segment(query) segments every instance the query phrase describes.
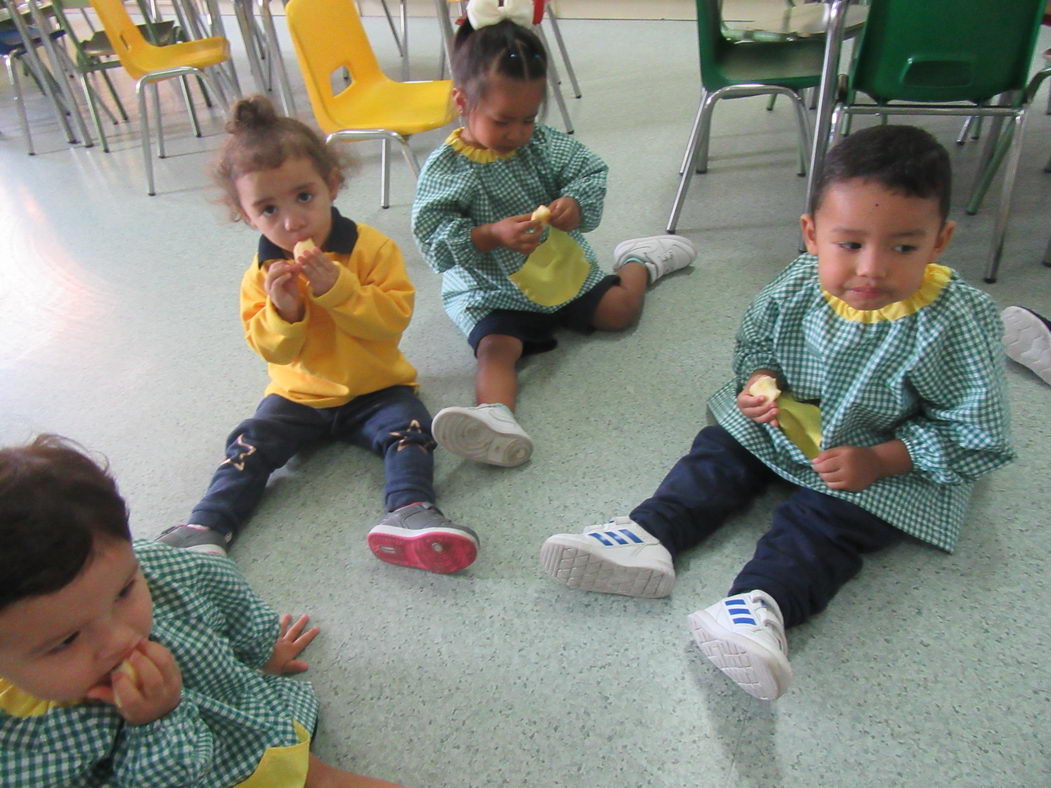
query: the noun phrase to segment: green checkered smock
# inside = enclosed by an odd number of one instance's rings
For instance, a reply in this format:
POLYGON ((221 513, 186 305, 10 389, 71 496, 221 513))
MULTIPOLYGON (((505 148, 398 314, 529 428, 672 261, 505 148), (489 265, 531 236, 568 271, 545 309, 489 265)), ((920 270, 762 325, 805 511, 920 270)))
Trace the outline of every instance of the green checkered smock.
POLYGON ((955 272, 938 265, 928 265, 925 282, 914 297, 879 310, 857 311, 820 288, 815 257, 803 254, 762 291, 747 311, 737 336, 734 364, 736 379, 719 390, 708 403, 716 419, 740 443, 788 482, 852 502, 905 532, 949 552, 955 546, 975 479, 1014 459, 1010 443, 999 313, 988 295, 960 280, 955 272), (885 477, 859 493, 828 489, 800 450, 779 429, 748 420, 736 406, 736 396, 752 373, 761 367, 777 371, 781 387, 800 400, 820 405, 821 450, 845 445, 870 446, 897 438, 906 443, 914 468, 909 474, 885 477))
POLYGON ((505 157, 470 147, 460 140, 460 128, 452 133, 443 145, 431 154, 421 171, 412 213, 413 233, 429 266, 442 275, 442 300, 448 315, 467 336, 476 324, 493 310, 504 309, 551 313, 589 291, 605 276, 583 234, 597 228, 601 218, 606 188, 607 165, 577 140, 548 126, 538 125, 529 143, 505 157), (483 254, 471 243, 472 228, 530 212, 563 196, 573 197, 580 204, 581 225, 568 235, 582 247, 589 271, 575 294, 556 305, 543 306, 528 298, 509 278, 523 267, 526 256, 503 247, 483 254))
POLYGON ((113 707, 96 701, 70 705, 40 703, 47 711, 16 716, 0 711, 0 784, 7 788, 106 786, 165 788, 177 786, 209 786, 229 788, 249 778, 269 749, 299 744, 293 719, 310 735, 317 721, 318 701, 309 682, 263 674, 257 669, 268 661, 279 633, 278 616, 252 592, 231 561, 150 542, 136 542, 134 546, 153 598, 154 618, 151 639, 171 649, 181 671, 184 684, 181 702, 171 713, 149 724, 134 726, 126 724, 113 707))

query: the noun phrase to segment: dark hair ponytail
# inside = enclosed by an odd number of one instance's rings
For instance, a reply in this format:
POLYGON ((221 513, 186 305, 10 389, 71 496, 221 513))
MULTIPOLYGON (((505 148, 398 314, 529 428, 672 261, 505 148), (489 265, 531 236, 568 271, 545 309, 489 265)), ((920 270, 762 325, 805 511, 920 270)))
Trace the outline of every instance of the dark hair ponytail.
POLYGON ((490 75, 499 75, 516 81, 530 81, 547 78, 547 54, 540 39, 530 29, 507 20, 475 30, 465 18, 455 36, 452 58, 452 71, 454 84, 466 94, 468 104, 472 105, 484 96, 487 80, 490 75))

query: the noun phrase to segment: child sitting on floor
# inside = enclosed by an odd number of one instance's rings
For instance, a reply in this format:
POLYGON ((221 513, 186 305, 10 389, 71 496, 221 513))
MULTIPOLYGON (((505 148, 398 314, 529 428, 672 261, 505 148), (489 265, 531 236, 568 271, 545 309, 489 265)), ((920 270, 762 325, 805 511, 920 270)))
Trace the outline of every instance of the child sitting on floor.
POLYGON ((253 417, 240 423, 227 438, 226 457, 186 523, 163 531, 158 540, 175 546, 223 555, 237 531, 257 506, 271 474, 304 447, 323 438, 349 441, 383 457, 386 476, 385 503, 388 513, 368 534, 369 548, 382 561, 443 573, 459 571, 474 562, 479 542, 473 530, 449 521, 435 505, 430 414, 416 394, 416 371, 399 350, 399 341, 412 316, 415 293, 397 245, 379 231, 342 216, 332 203, 344 180, 338 159, 313 130, 293 118, 278 117, 268 99, 258 96, 236 103, 215 173, 233 215, 261 232, 258 249, 241 282, 241 315, 248 344, 267 362, 271 382, 253 417))
POLYGON ((126 506, 112 478, 87 456, 57 436, 41 436, 27 446, 0 449, 0 715, 0 783, 7 788, 37 788, 79 786, 288 786, 394 786, 330 767, 308 752, 318 716, 318 701, 311 684, 284 677, 308 669, 298 656, 318 633, 317 626, 305 631, 307 618, 278 617, 250 589, 229 560, 146 542, 131 543, 126 506))
POLYGON ((718 425, 706 427, 648 500, 611 523, 549 538, 540 551, 544 570, 571 588, 648 597, 670 595, 675 578, 672 557, 700 542, 780 477, 795 485, 795 492, 776 510, 772 525, 722 600, 689 616, 694 638, 702 653, 752 696, 772 701, 786 691, 792 676, 784 630, 823 610, 842 585, 860 570, 864 553, 887 547, 908 534, 949 552, 954 548, 975 479, 1011 461, 1000 320, 991 298, 936 262, 953 236, 954 223, 947 221, 951 169, 947 153, 928 133, 911 126, 878 126, 853 133, 829 153, 812 208, 801 220, 808 250, 770 283, 747 310, 737 336, 733 381, 721 388, 708 403, 718 425))
POLYGON ((435 414, 432 431, 439 445, 468 459, 503 466, 517 466, 529 460, 534 445, 513 414, 518 393, 517 362, 525 355, 548 351, 556 347, 555 330, 564 327, 582 332, 622 330, 637 321, 647 286, 666 274, 690 265, 697 254, 688 239, 672 235, 626 240, 614 250, 614 275, 606 275, 597 265, 596 256, 582 234, 598 227, 606 188, 607 164, 575 139, 535 121, 546 89, 547 55, 538 37, 528 28, 533 14, 532 0, 471 0, 455 41, 453 57, 453 98, 464 122, 428 160, 421 171, 413 212, 413 231, 427 262, 442 275, 442 298, 446 311, 466 336, 476 356, 475 407, 448 407, 435 414))

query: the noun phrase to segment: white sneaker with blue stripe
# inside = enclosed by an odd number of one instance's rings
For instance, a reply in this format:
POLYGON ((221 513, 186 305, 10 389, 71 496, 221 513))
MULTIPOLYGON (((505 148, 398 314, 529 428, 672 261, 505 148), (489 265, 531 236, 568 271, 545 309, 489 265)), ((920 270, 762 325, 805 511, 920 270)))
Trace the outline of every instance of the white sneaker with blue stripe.
POLYGON ((762 700, 774 700, 786 691, 794 676, 788 660, 787 641, 784 632, 783 619, 776 601, 762 590, 730 596, 711 606, 690 615, 689 620, 694 639, 701 652, 724 673, 749 694, 762 700))
POLYGON ((545 572, 564 585, 582 590, 649 598, 666 597, 671 593, 675 580, 672 556, 660 542, 627 516, 619 516, 605 524, 588 527, 580 534, 557 534, 549 538, 541 548, 540 558, 545 572))

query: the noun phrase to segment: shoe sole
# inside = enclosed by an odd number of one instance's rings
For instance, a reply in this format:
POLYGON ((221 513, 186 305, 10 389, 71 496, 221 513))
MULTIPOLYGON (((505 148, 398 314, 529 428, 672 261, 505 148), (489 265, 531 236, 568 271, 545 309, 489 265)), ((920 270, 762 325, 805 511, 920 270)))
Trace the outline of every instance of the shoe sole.
POLYGON ((432 423, 432 434, 437 443, 450 452, 474 461, 504 467, 517 467, 530 459, 533 448, 531 441, 519 435, 504 433, 490 427, 474 416, 463 412, 447 411, 437 414, 432 423))
POLYGON ((655 567, 621 565, 577 545, 566 544, 550 539, 541 547, 540 558, 544 571, 559 583, 574 589, 644 598, 663 598, 671 594, 675 581, 674 571, 655 567))
POLYGON ((478 542, 467 533, 448 529, 435 529, 413 530, 389 526, 376 526, 368 534, 367 541, 369 548, 378 559, 387 563, 443 574, 453 573, 468 567, 477 559, 478 542))
POLYGON ((1051 333, 1043 321, 1027 310, 1019 307, 1009 307, 1001 313, 1005 328, 1004 344, 1007 355, 1014 361, 1027 367, 1036 374, 1046 383, 1051 385, 1051 333))
POLYGON ((774 700, 781 696, 792 681, 792 670, 785 659, 782 665, 781 660, 751 640, 725 629, 710 614, 702 610, 689 615, 689 622, 695 643, 704 656, 748 694, 761 700, 774 700))

